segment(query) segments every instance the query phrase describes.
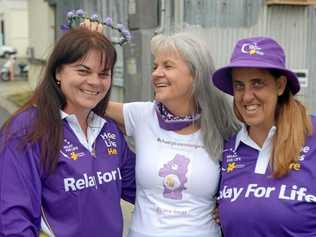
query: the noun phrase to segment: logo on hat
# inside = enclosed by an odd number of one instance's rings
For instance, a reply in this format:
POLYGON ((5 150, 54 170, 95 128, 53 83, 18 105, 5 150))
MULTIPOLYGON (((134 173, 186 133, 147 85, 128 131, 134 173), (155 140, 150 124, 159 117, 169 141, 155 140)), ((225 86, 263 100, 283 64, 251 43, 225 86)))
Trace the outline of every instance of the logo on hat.
POLYGON ((260 50, 262 49, 255 44, 257 43, 250 44, 252 43, 244 43, 241 48, 241 52, 246 54, 253 55, 264 55, 264 53, 260 50))

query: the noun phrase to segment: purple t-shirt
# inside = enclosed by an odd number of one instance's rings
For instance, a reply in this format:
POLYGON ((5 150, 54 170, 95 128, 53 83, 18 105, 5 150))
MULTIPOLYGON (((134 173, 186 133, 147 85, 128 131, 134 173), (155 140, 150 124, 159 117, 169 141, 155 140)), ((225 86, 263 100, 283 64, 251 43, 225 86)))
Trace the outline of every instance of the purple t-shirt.
MULTIPOLYGON (((95 144, 95 155, 90 153, 79 141, 66 121, 64 119, 64 137, 56 170, 53 175, 45 175, 42 171, 39 159, 39 144, 27 144, 24 148, 20 146, 23 130, 31 126, 28 122, 33 115, 35 110, 31 109, 18 115, 12 125, 11 129, 15 134, 0 153, 0 236, 37 236, 40 228, 41 216, 49 226, 54 235, 60 237, 79 236, 103 236, 122 237, 123 222, 120 204, 121 198, 133 203, 135 199, 135 155, 129 150, 124 138, 114 122, 108 119, 97 138, 95 144)), ((0 140, 3 141, 3 135, 0 140)))
MULTIPOLYGON (((307 237, 316 236, 316 131, 307 140, 302 149, 299 161, 291 165, 291 170, 287 176, 277 179, 271 177, 271 171, 269 168, 264 175, 254 173, 258 151, 248 146, 241 142, 236 151, 234 151, 236 135, 227 141, 224 148, 219 197, 219 204, 220 218, 223 231, 225 237, 264 237, 278 236, 283 237, 307 237)), ((312 117, 313 126, 316 128, 316 118, 312 117)))

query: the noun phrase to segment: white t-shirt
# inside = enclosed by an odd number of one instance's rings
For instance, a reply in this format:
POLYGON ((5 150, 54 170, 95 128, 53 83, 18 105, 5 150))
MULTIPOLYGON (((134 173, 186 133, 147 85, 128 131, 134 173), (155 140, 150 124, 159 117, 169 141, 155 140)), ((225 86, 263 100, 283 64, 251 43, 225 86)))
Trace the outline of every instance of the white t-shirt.
POLYGON ((132 237, 151 237, 156 236, 173 237, 177 236, 198 237, 215 237, 220 236, 220 231, 218 225, 213 222, 211 214, 215 204, 214 196, 217 190, 219 179, 219 163, 210 158, 203 146, 202 141, 201 132, 199 131, 189 135, 181 135, 171 131, 164 130, 159 127, 157 116, 152 102, 136 102, 124 104, 123 111, 126 130, 128 136, 132 136, 135 140, 136 158, 136 178, 137 188, 136 201, 129 236, 132 237))

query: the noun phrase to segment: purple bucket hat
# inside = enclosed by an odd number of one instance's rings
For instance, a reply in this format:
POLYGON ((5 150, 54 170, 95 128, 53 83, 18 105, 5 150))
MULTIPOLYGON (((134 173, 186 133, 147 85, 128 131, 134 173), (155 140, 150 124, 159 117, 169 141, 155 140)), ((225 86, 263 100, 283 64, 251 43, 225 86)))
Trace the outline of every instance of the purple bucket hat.
POLYGON ((283 48, 274 40, 268 37, 255 37, 253 38, 248 38, 239 40, 236 45, 229 64, 215 71, 212 77, 213 82, 216 87, 226 93, 233 95, 232 79, 231 74, 231 68, 253 68, 276 69, 282 72, 283 75, 287 77, 287 81, 289 88, 294 96, 300 89, 299 81, 295 73, 285 68, 285 56, 283 48))

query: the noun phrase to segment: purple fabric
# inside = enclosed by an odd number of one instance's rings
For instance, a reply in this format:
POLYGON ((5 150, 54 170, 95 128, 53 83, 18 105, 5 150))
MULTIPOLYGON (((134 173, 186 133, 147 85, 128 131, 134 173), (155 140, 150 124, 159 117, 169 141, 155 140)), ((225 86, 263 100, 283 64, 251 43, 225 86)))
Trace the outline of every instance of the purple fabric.
POLYGON ((164 178, 168 176, 169 175, 173 175, 177 177, 180 183, 178 187, 176 188, 172 187, 172 188, 166 183, 163 184, 164 189, 163 194, 164 197, 169 199, 182 200, 183 194, 182 195, 183 190, 187 189, 185 186, 188 180, 186 176, 186 175, 188 171, 188 166, 190 162, 190 159, 182 155, 177 154, 174 159, 164 164, 162 168, 159 171, 159 176, 164 178), (174 166, 178 167, 176 168, 178 169, 174 169, 174 166))
MULTIPOLYGON (((28 145, 22 149, 20 145, 22 137, 17 134, 10 139, 0 154, 0 236, 38 236, 40 228, 41 207, 54 234, 59 237, 79 236, 105 236, 122 237, 123 221, 120 204, 121 197, 130 202, 135 202, 135 154, 129 150, 122 134, 113 121, 108 119, 96 141, 96 157, 92 156, 86 148, 82 146, 66 122, 64 120, 64 141, 55 173, 49 176, 45 175, 40 168, 38 144, 28 145)), ((26 111, 18 116, 12 127, 11 131, 24 131, 23 121, 29 121, 31 111, 26 111)), ((0 140, 3 141, 3 135, 0 140)))
MULTIPOLYGON (((258 152, 243 143, 241 143, 236 151, 234 151, 235 136, 225 143, 224 154, 222 166, 219 199, 219 207, 221 224, 225 237, 241 236, 246 237, 278 236, 287 237, 299 237, 316 236, 316 144, 316 131, 312 136, 307 139, 306 143, 302 149, 301 155, 298 161, 287 176, 277 179, 272 178, 270 170, 264 175, 254 173, 258 152)), ((316 126, 316 117, 313 117, 313 121, 314 129, 316 126)))
POLYGON ((184 128, 189 126, 200 119, 200 114, 189 115, 184 117, 177 116, 172 114, 162 103, 156 102, 155 103, 155 108, 158 119, 159 125, 162 129, 176 131, 184 128))
POLYGON ((216 87, 226 93, 233 95, 232 79, 231 74, 231 68, 253 68, 276 69, 282 72, 282 74, 286 76, 288 80, 288 84, 290 89, 293 94, 296 94, 300 89, 299 81, 295 73, 285 68, 285 56, 283 48, 275 41, 271 38, 265 37, 255 37, 253 38, 242 39, 237 42, 235 47, 229 64, 215 71, 212 77, 213 82, 216 87))

